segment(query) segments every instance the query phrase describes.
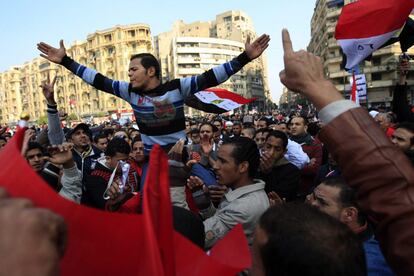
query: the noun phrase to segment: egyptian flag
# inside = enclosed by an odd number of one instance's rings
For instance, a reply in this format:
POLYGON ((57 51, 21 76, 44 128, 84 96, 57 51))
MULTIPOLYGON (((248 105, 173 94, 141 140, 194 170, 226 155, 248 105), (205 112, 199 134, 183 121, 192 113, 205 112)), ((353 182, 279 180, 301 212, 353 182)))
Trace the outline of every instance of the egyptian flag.
POLYGON ((250 103, 256 100, 257 98, 247 99, 237 94, 224 89, 218 88, 210 88, 196 93, 192 96, 186 99, 185 104, 190 107, 209 113, 221 114, 232 110, 238 108, 243 105, 250 103))
POLYGON ((20 151, 24 136, 24 130, 20 129, 9 143, 0 152, 0 163, 3 167, 0 171, 0 186, 6 189, 10 197, 28 198, 38 207, 46 208, 62 216, 67 224, 68 232, 66 252, 61 260, 60 267, 60 275, 86 275, 154 275, 158 276, 171 275, 234 275, 251 266, 250 254, 246 238, 240 225, 233 228, 211 251, 209 255, 180 234, 173 230, 171 215, 171 202, 169 202, 169 182, 166 155, 158 145, 154 147, 151 153, 144 196, 143 215, 131 214, 110 213, 76 204, 61 197, 36 174, 21 155, 20 151))
POLYGON ((414 7, 414 0, 359 0, 343 7, 341 14, 336 27, 335 37, 340 45, 346 57, 346 63, 345 68, 350 69, 354 67, 391 39, 399 35, 410 14, 414 7))

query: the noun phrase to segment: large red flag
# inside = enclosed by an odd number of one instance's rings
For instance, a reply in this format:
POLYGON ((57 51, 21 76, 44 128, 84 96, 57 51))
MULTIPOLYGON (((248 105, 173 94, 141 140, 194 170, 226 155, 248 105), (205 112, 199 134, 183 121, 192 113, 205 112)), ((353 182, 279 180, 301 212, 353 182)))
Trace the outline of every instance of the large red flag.
POLYGON ((149 215, 145 219, 140 215, 109 213, 76 204, 57 195, 31 168, 20 154, 20 150, 24 135, 24 131, 20 130, 0 153, 0 163, 2 167, 0 171, 0 186, 6 188, 11 197, 21 197, 31 199, 36 206, 49 209, 62 216, 67 224, 68 228, 68 244, 65 255, 61 261, 61 275, 68 275, 177 275, 234 275, 250 266, 250 257, 246 239, 241 228, 236 227, 221 241, 213 249, 210 256, 181 235, 175 231, 171 232, 171 205, 157 200, 167 198, 168 185, 164 184, 166 175, 161 172, 165 171, 166 162, 165 155, 159 150, 152 151, 150 159, 155 160, 148 172, 148 176, 152 179, 161 181, 155 186, 153 181, 146 184, 154 186, 146 188, 148 196, 144 195, 144 214, 149 215), (150 211, 145 209, 149 206, 155 209, 150 211), (148 227, 147 223, 153 224, 148 227))
POLYGON ((414 0, 359 0, 343 7, 342 11, 337 24, 335 33, 335 37, 340 45, 346 57, 345 69, 351 69, 383 45, 393 37, 397 35, 402 29, 409 15, 414 7, 414 0))
POLYGON ((171 201, 169 191, 168 160, 166 155, 159 145, 155 145, 151 152, 150 162, 144 188, 143 209, 145 236, 146 245, 149 250, 151 255, 150 259, 154 261, 151 265, 153 270, 152 275, 158 275, 175 276, 174 250, 171 201))

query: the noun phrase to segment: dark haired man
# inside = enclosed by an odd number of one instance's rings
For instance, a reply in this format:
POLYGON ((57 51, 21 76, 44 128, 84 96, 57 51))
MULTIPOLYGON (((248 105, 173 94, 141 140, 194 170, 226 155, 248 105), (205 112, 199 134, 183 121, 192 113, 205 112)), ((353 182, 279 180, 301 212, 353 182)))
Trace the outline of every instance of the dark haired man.
POLYGON ((185 138, 185 127, 184 102, 197 92, 209 87, 215 86, 225 81, 249 62, 260 56, 267 47, 270 40, 269 35, 262 35, 251 44, 248 38, 246 43, 245 52, 229 62, 213 68, 200 75, 170 81, 162 84, 160 78, 160 66, 156 58, 152 55, 147 53, 131 56, 128 73, 131 82, 115 81, 107 78, 93 70, 77 63, 66 55, 66 50, 61 39, 59 49, 42 42, 37 45, 41 52, 41 56, 52 62, 62 65, 96 88, 124 99, 132 105, 144 145, 146 156, 154 144, 158 144, 168 150, 180 139, 185 138))
POLYGON ((391 136, 391 140, 393 144, 402 150, 411 161, 414 166, 414 123, 409 122, 405 122, 403 123, 398 124, 395 130, 391 136))
MULTIPOLYGON (((115 171, 115 176, 112 177, 112 181, 119 181, 121 177, 122 172, 120 164, 120 161, 126 162, 128 160, 131 149, 129 144, 123 139, 118 138, 114 138, 109 142, 105 153, 105 157, 100 159, 95 163, 94 168, 88 176, 86 176, 82 198, 82 204, 83 204, 100 209, 105 209, 107 200, 104 198, 104 194, 108 186, 108 184, 111 180, 111 176, 115 171)), ((133 190, 137 189, 136 177, 132 174, 136 173, 130 168, 127 181, 128 183, 125 188, 132 192, 133 190)))
POLYGON ((355 235, 341 223, 335 219, 313 207, 305 204, 298 204, 288 203, 274 206, 266 211, 261 217, 255 232, 255 238, 253 248, 253 265, 250 275, 257 276, 272 276, 283 275, 288 276, 305 275, 312 276, 327 275, 360 276, 366 275, 366 270, 364 254, 362 246, 355 235))
POLYGON ((300 182, 300 170, 285 158, 285 155, 287 151, 288 139, 287 135, 280 131, 275 130, 275 131, 270 132, 262 149, 260 171, 260 176, 259 178, 264 180, 266 184, 265 189, 267 193, 276 192, 280 198, 284 198, 287 201, 292 201, 296 199, 300 182))
POLYGON ((308 125, 308 120, 304 117, 298 116, 293 118, 292 118, 289 124, 290 128, 291 140, 301 145, 303 150, 308 156, 311 162, 303 167, 301 174, 301 187, 299 193, 304 196, 308 193, 310 189, 322 163, 323 152, 322 145, 320 141, 312 137, 307 131, 308 125))
MULTIPOLYGON (((245 137, 231 139, 222 145, 218 151, 217 161, 214 165, 214 169, 218 180, 218 184, 230 188, 230 191, 225 194, 217 209, 210 203, 209 207, 202 209, 199 205, 201 216, 205 219, 204 223, 206 235, 206 248, 210 248, 229 231, 237 224, 241 223, 247 238, 250 245, 252 244, 254 230, 257 222, 262 213, 269 207, 269 201, 264 190, 265 184, 263 181, 254 178, 258 169, 260 156, 258 149, 254 141, 245 137)), ((203 183, 199 177, 190 177, 188 181, 189 188, 193 190, 201 189, 203 183)))
POLYGON ((91 144, 92 142, 92 133, 88 125, 83 123, 80 123, 73 128, 68 131, 66 135, 67 142, 73 143, 73 158, 78 168, 82 174, 82 178, 84 181, 85 176, 89 175, 91 171, 91 166, 96 160, 102 156, 102 152, 97 148, 91 144))
POLYGON ((362 212, 359 206, 354 189, 348 186, 342 178, 334 177, 325 180, 315 188, 313 192, 306 197, 306 202, 343 223, 348 226, 351 231, 357 234, 363 244, 365 252, 367 264, 367 269, 368 275, 394 275, 385 260, 378 243, 374 236, 373 230, 369 224, 366 217, 362 212))
POLYGON ((93 138, 93 145, 99 149, 100 151, 105 152, 106 148, 108 144, 108 139, 106 134, 102 133, 101 133, 97 135, 93 138))

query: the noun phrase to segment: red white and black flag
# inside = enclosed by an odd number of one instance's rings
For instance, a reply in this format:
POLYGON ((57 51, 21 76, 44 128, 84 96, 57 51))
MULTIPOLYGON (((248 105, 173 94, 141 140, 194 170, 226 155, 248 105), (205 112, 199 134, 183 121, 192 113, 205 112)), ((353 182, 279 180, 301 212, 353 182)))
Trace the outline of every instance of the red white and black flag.
POLYGON ((205 112, 212 113, 221 114, 232 110, 238 108, 243 105, 253 102, 257 98, 248 99, 241 96, 237 94, 224 89, 218 88, 210 88, 198 92, 185 100, 186 105, 191 107, 205 112))
POLYGON ((414 0, 361 0, 344 6, 336 27, 335 37, 340 45, 346 57, 346 63, 345 68, 350 69, 356 66, 360 62, 372 54, 376 50, 380 48, 393 38, 399 37, 410 14, 414 7, 414 0))

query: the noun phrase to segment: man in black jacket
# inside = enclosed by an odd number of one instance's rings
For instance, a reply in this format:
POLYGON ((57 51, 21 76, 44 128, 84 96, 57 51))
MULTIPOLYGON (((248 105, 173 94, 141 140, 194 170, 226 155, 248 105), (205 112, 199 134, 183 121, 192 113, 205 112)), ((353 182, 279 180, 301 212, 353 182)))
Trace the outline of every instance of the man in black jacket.
POLYGON ((264 180, 266 184, 265 189, 266 193, 275 192, 282 198, 283 198, 287 201, 291 201, 296 199, 300 181, 300 170, 294 165, 287 160, 284 156, 287 150, 288 139, 285 133, 276 130, 271 132, 270 132, 261 151, 261 155, 260 178, 264 180))
MULTIPOLYGON (((124 139, 114 138, 108 144, 104 158, 100 158, 92 167, 94 168, 89 175, 86 176, 84 186, 81 203, 93 207, 101 209, 105 209, 106 201, 104 198, 104 194, 111 179, 112 174, 116 169, 114 178, 111 180, 119 182, 122 172, 118 161, 127 161, 131 150, 129 145, 124 139)), ((133 176, 134 172, 131 167, 128 176, 128 184, 125 188, 132 186, 136 189, 137 181, 133 176)))

